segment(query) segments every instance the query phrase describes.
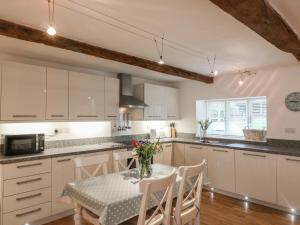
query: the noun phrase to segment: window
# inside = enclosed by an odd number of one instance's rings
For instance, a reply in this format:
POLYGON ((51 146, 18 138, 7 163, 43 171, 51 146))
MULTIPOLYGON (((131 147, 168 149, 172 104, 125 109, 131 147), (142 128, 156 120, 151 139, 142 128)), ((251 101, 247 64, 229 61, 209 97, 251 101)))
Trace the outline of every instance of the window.
MULTIPOLYGON (((266 101, 266 97, 257 97, 255 98, 234 99, 220 100, 198 101, 197 106, 197 120, 204 119, 208 119, 213 122, 209 128, 207 133, 213 135, 222 135, 243 136, 243 128, 258 129, 266 129, 267 123, 266 101)), ((199 132, 199 128, 197 132, 199 132)))

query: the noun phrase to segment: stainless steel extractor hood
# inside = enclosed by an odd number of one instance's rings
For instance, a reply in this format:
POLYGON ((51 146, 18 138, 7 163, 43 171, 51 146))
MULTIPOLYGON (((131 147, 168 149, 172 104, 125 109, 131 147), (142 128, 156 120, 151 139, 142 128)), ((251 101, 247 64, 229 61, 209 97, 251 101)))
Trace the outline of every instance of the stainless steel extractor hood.
POLYGON ((118 74, 118 78, 120 79, 120 107, 133 108, 143 108, 149 106, 146 104, 142 101, 134 97, 133 95, 132 76, 129 74, 118 74))

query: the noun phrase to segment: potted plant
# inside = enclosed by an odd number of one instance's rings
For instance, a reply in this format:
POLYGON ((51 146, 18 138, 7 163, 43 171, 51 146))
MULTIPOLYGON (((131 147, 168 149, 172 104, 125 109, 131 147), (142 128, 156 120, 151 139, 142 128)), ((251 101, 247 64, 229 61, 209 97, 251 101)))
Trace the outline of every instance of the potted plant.
POLYGON ((200 140, 203 142, 207 142, 206 138, 207 132, 207 130, 212 123, 212 121, 207 119, 203 120, 198 121, 198 122, 200 126, 200 140))
POLYGON ((151 177, 152 173, 151 161, 154 155, 158 154, 159 152, 163 151, 162 145, 160 144, 160 140, 158 139, 155 143, 151 142, 148 140, 143 140, 139 141, 133 140, 132 143, 133 148, 134 146, 134 151, 138 158, 139 162, 139 173, 140 179, 142 179, 146 177, 151 177))

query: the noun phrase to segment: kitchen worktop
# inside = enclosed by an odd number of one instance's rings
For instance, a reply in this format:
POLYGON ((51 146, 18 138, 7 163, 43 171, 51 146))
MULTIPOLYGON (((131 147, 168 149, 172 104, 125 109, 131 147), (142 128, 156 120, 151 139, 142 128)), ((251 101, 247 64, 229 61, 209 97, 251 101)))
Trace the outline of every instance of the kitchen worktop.
MULTIPOLYGON (((90 145, 82 145, 69 147, 51 148, 47 149, 43 152, 39 154, 26 155, 16 156, 8 156, 0 155, 0 164, 6 164, 39 159, 57 157, 71 155, 83 154, 97 152, 112 150, 115 150, 123 148, 129 148, 131 147, 129 139, 126 141, 117 143, 113 142, 109 142, 105 143, 90 145)), ((160 139, 160 143, 179 143, 199 145, 222 148, 229 148, 239 150, 251 151, 265 153, 285 155, 294 156, 300 156, 300 148, 296 148, 280 147, 270 146, 266 144, 250 143, 231 143, 220 141, 212 141, 209 143, 203 143, 198 140, 200 139, 184 138, 164 138, 160 139)), ((158 139, 149 139, 152 141, 156 141, 158 139)))

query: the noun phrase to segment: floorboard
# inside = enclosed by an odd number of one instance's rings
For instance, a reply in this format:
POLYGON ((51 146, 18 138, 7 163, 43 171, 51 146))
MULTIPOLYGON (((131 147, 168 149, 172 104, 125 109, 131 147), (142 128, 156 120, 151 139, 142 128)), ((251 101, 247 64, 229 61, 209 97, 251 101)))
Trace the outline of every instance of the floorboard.
MULTIPOLYGON (((212 193, 204 190, 203 195, 201 209, 201 225, 300 225, 300 216, 296 216, 270 208, 252 203, 247 203, 243 201, 228 197, 220 194, 212 193)), ((73 217, 67 217, 50 223, 46 225, 74 225, 73 217)), ((134 218, 122 224, 123 225, 136 225, 137 221, 137 218, 134 218)))

